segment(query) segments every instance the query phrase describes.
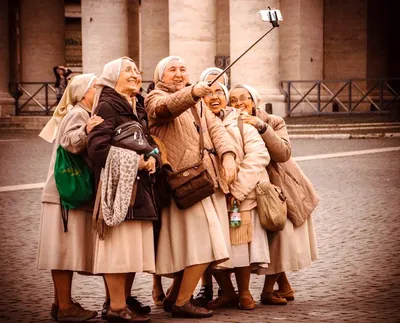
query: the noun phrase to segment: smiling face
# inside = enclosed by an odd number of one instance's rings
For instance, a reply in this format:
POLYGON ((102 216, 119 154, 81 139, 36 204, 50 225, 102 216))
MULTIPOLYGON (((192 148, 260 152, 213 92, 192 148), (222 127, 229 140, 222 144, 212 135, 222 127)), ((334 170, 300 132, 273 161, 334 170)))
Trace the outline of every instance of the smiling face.
POLYGON ((175 86, 176 90, 180 90, 184 88, 189 81, 189 76, 186 70, 186 66, 185 63, 179 60, 171 60, 167 65, 165 69, 163 74, 162 81, 167 84, 175 86))
POLYGON ((227 106, 227 102, 225 94, 222 88, 218 83, 214 83, 211 87, 211 92, 204 96, 204 101, 207 106, 213 113, 217 115, 223 109, 227 106))
POLYGON ((135 63, 131 61, 124 59, 122 62, 120 74, 115 88, 116 91, 125 94, 129 96, 137 94, 140 90, 141 84, 141 75, 135 63))
POLYGON ((252 99, 250 93, 244 88, 234 88, 230 93, 230 105, 235 108, 247 112, 250 116, 252 113, 252 111, 255 106, 255 104, 252 99))

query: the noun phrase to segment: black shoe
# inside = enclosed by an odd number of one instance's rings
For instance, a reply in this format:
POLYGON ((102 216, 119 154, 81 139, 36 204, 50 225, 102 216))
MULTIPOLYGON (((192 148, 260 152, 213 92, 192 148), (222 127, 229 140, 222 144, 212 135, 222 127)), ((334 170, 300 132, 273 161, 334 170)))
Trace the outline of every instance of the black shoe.
POLYGON ((218 297, 222 296, 222 289, 220 286, 218 289, 218 297))
POLYGON ((53 303, 51 308, 50 315, 53 319, 57 321, 58 309, 58 305, 57 305, 54 303, 53 303))
POLYGON ((132 296, 128 296, 128 297, 126 300, 126 302, 130 309, 139 314, 149 314, 151 311, 151 307, 149 306, 145 306, 144 304, 137 300, 137 298, 132 296))
POLYGON ((196 296, 195 301, 198 306, 205 307, 206 307, 207 303, 213 299, 213 292, 209 285, 205 285, 201 287, 199 292, 196 296))
POLYGON ((171 300, 166 297, 163 302, 163 307, 164 311, 169 313, 171 312, 173 307, 175 303, 175 300, 171 300))
POLYGON ((110 301, 108 300, 103 303, 103 307, 102 309, 101 316, 102 320, 106 320, 107 318, 107 310, 109 309, 110 305, 110 301))

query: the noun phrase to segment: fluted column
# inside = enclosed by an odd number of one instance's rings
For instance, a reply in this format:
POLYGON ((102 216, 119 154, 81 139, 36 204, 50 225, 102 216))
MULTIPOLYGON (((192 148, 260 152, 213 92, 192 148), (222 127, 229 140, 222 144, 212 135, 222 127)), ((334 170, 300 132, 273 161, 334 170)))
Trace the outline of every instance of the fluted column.
MULTIPOLYGON (((284 96, 279 90, 280 72, 279 60, 280 50, 280 45, 279 28, 276 28, 247 53, 243 58, 236 63, 231 71, 231 84, 243 83, 248 84, 257 89, 262 98, 262 108, 266 102, 273 103, 273 114, 284 115, 285 111, 284 96)), ((231 62, 239 56, 260 37, 271 28, 271 24, 262 21, 258 11, 267 9, 265 0, 230 0, 230 36, 231 62)), ((272 0, 267 3, 271 8, 279 8, 280 0, 272 0)))
POLYGON ((216 27, 217 23, 216 10, 216 0, 212 0, 192 1, 188 2, 179 0, 169 0, 169 43, 170 55, 178 55, 185 59, 192 82, 197 81, 200 74, 206 67, 214 66, 214 59, 216 55, 217 46, 216 27))
POLYGON ((83 72, 86 73, 94 72, 100 75, 105 63, 120 57, 129 55, 128 36, 128 0, 82 0, 81 4, 82 14, 82 56, 83 72))

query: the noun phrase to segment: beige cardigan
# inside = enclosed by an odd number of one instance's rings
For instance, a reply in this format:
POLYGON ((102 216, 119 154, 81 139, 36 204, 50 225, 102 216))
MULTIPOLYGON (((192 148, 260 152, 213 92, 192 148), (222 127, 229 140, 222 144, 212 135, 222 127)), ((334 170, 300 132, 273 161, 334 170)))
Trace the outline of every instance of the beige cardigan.
POLYGON ((87 121, 90 117, 90 113, 83 106, 78 103, 71 109, 61 122, 54 144, 53 152, 51 157, 47 179, 43 190, 42 199, 42 203, 49 203, 60 204, 60 199, 54 177, 54 169, 57 149, 60 145, 69 152, 75 154, 81 154, 87 163, 88 161, 86 146, 87 140, 87 136, 85 129, 87 121))
POLYGON ((201 124, 203 131, 205 147, 207 150, 204 156, 204 164, 212 177, 216 186, 220 185, 224 192, 227 193, 227 188, 223 186, 223 182, 220 175, 217 159, 215 154, 209 152, 213 150, 220 159, 225 153, 234 152, 234 148, 229 135, 222 123, 210 110, 193 98, 192 93, 193 86, 189 86, 172 94, 165 85, 159 83, 154 90, 147 95, 145 101, 145 108, 148 114, 150 132, 161 140, 167 149, 168 159, 174 170, 178 170, 194 164, 200 161, 199 134, 195 125, 195 120, 190 108, 195 107, 201 119, 201 124))
POLYGON ((236 109, 230 110, 230 109, 225 110, 227 115, 223 120, 223 124, 231 136, 235 151, 237 170, 238 171, 236 180, 230 186, 230 192, 235 198, 242 202, 240 206, 240 211, 247 211, 256 207, 257 203, 255 190, 256 184, 260 181, 265 181, 269 182, 269 177, 266 168, 270 161, 270 156, 263 140, 254 127, 244 123, 243 126, 243 138, 238 126, 238 120, 239 114, 236 109))

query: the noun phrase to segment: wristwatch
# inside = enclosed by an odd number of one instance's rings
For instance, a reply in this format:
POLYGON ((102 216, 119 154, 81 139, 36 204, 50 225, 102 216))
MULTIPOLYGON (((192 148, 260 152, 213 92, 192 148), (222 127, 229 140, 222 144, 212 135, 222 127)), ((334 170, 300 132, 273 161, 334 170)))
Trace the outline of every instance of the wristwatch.
POLYGON ((256 128, 259 133, 260 134, 266 133, 264 132, 268 129, 267 128, 268 125, 264 122, 261 123, 261 124, 256 127, 256 128))

